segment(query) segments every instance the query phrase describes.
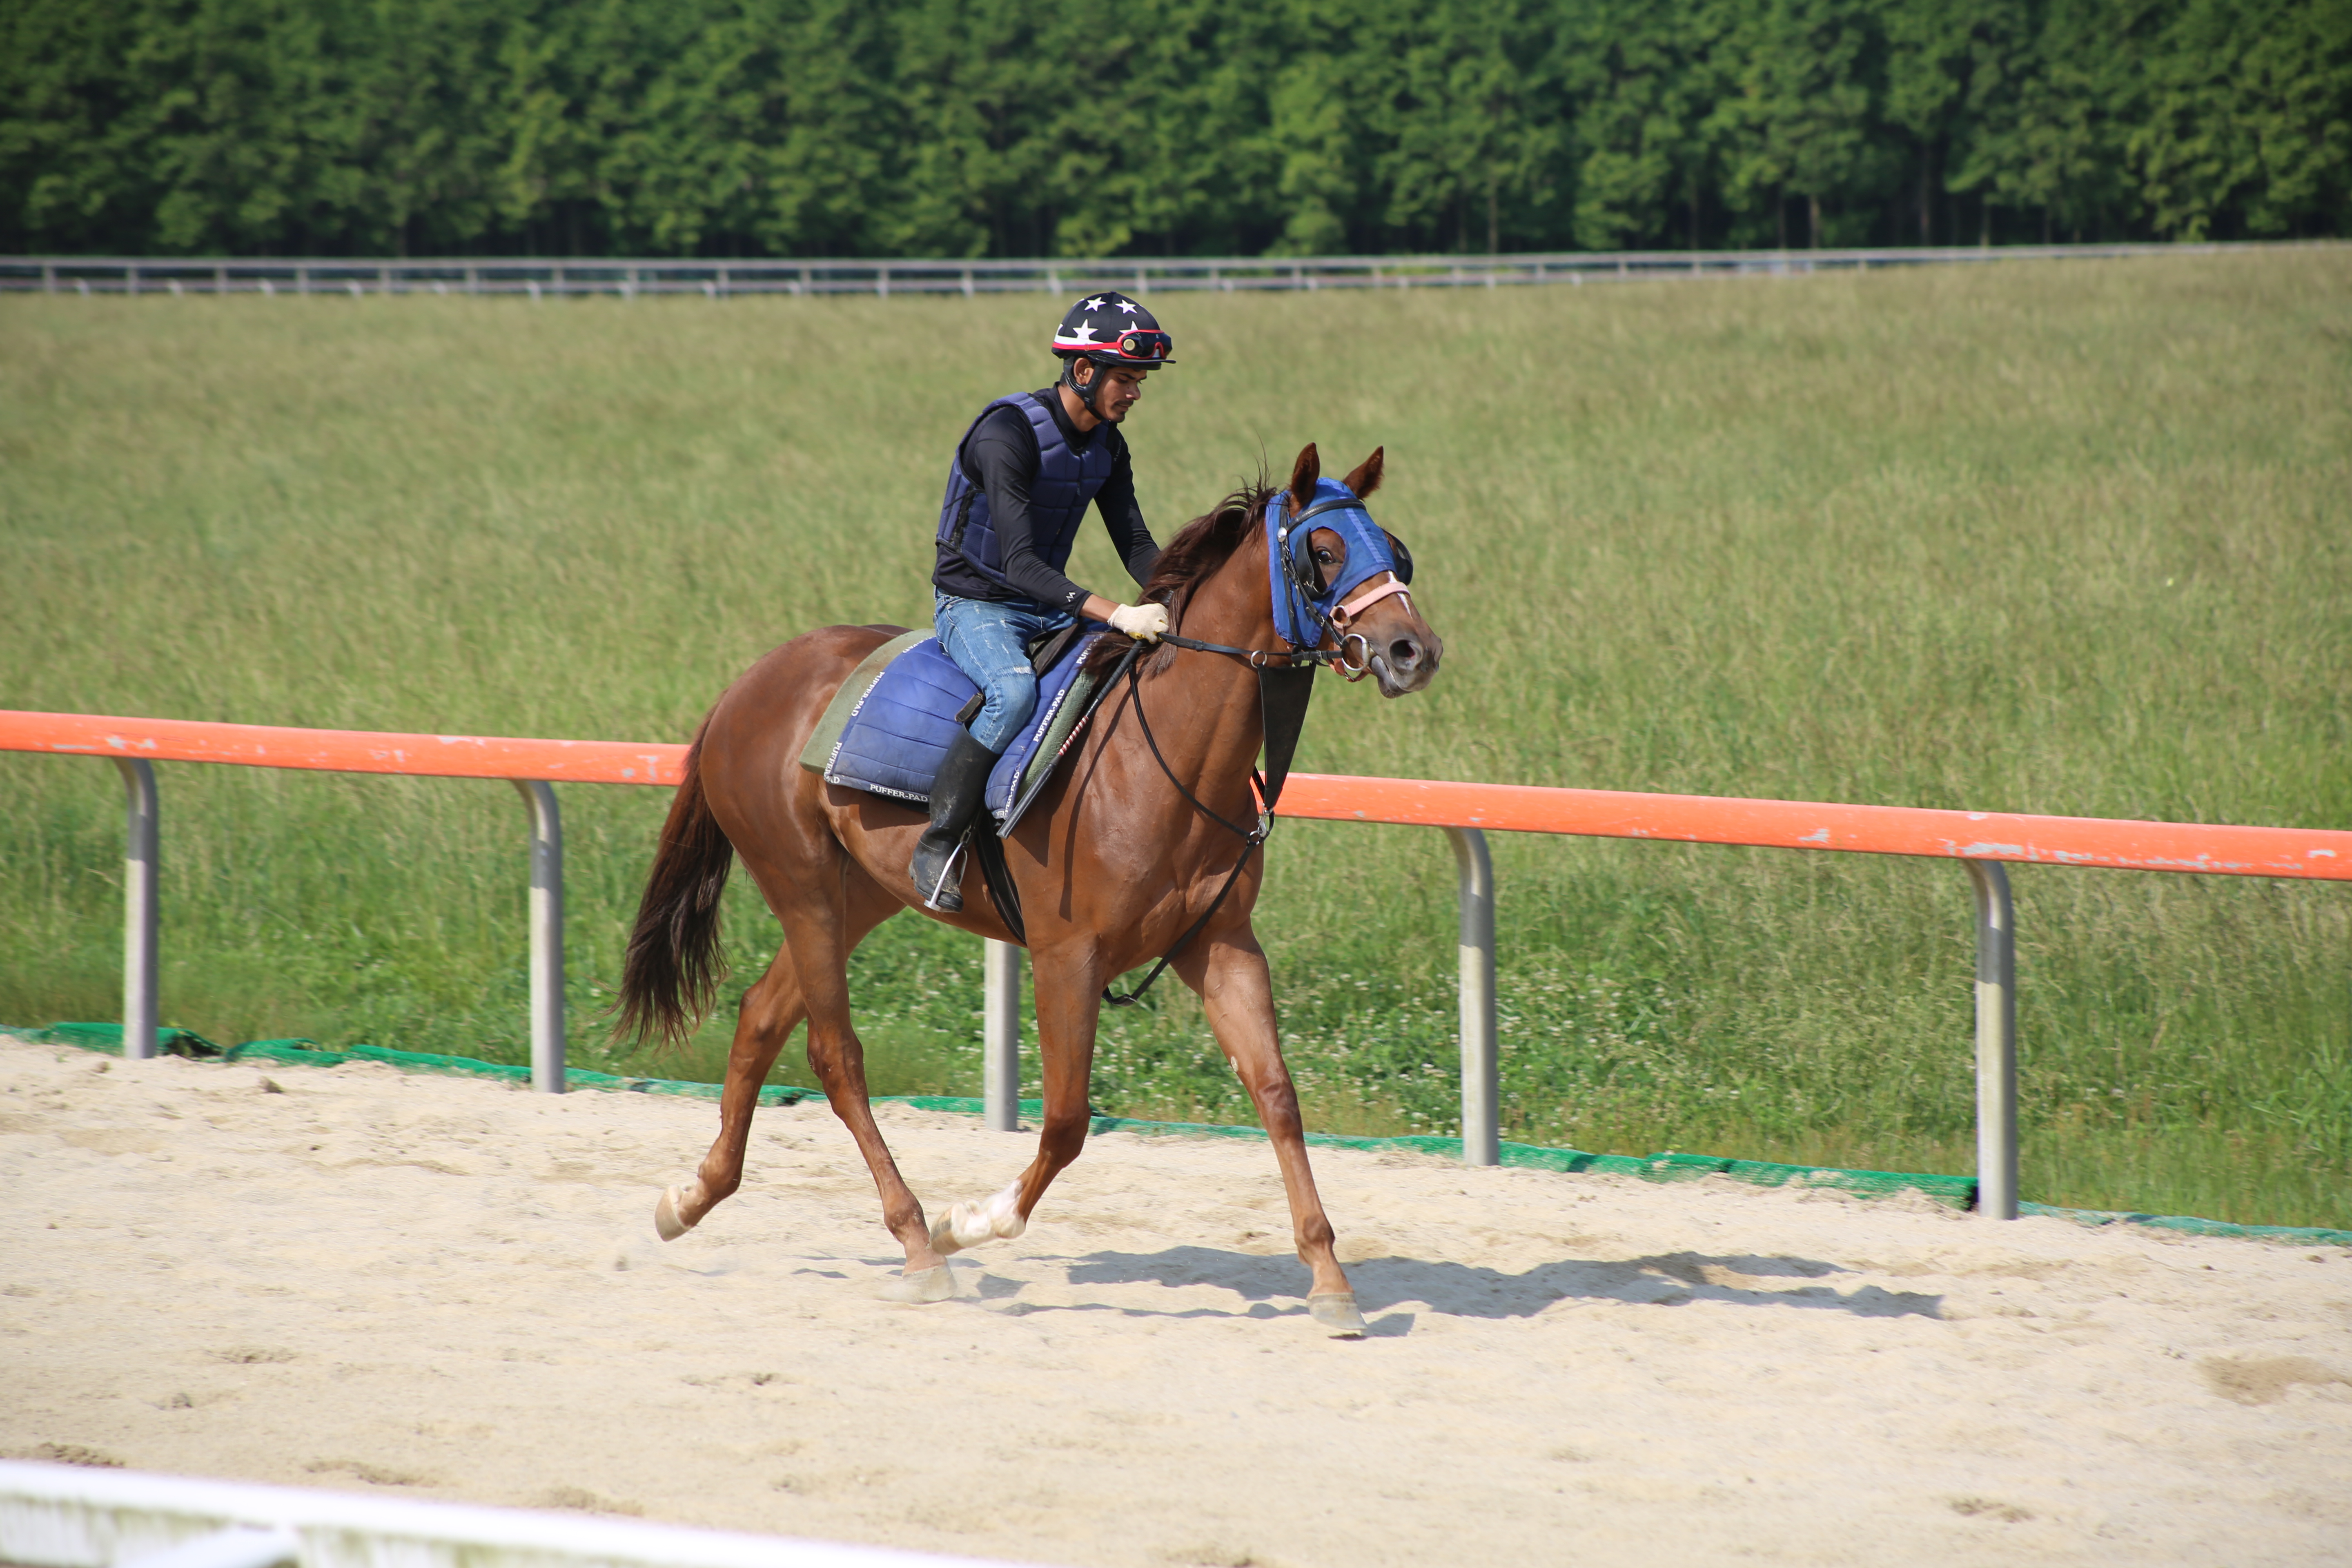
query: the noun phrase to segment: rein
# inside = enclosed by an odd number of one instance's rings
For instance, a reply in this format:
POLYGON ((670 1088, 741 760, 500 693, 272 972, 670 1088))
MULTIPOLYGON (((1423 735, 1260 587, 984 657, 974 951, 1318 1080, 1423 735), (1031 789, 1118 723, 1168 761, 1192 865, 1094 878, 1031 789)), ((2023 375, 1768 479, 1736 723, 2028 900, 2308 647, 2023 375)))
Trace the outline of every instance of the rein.
POLYGON ((1142 703, 1138 644, 1123 661, 1132 707, 1151 754, 1172 786, 1193 810, 1244 840, 1241 855, 1204 913, 1180 936, 1139 984, 1123 996, 1106 987, 1101 997, 1108 1006, 1133 1006, 1216 914, 1256 851, 1271 835, 1276 807, 1302 727, 1315 668, 1324 665, 1345 665, 1338 653, 1312 648, 1286 652, 1234 647, 1164 634, 1159 640, 1179 648, 1239 658, 1258 673, 1265 773, 1253 766, 1249 773, 1261 809, 1254 830, 1235 824, 1202 803, 1176 773, 1157 744, 1142 703))
MULTIPOLYGON (((1122 996, 1105 986, 1101 998, 1108 1006, 1127 1007, 1138 1005, 1155 982, 1216 914, 1257 849, 1270 835, 1274 820, 1273 802, 1280 788, 1277 782, 1271 795, 1265 780, 1255 766, 1251 767, 1251 781, 1262 805, 1256 828, 1244 829, 1202 803, 1172 770, 1158 745, 1142 706, 1139 670, 1132 659, 1127 668, 1131 704, 1152 756, 1179 795, 1199 814, 1242 838, 1244 847, 1236 863, 1204 912, 1183 931, 1139 984, 1122 996)), ((1248 656, 1255 650, 1226 648, 1218 645, 1192 644, 1202 650, 1248 656)), ((1265 665, 1257 665, 1262 679, 1272 670, 1265 665)), ((1304 666, 1311 680, 1313 663, 1304 666)), ((1176 641, 1163 635, 1162 640, 1176 641)))
POLYGON ((1341 660, 1339 653, 1318 648, 1282 650, 1251 648, 1188 638, 1171 632, 1161 634, 1157 642, 1183 650, 1207 652, 1239 658, 1255 669, 1276 668, 1335 664, 1341 660))

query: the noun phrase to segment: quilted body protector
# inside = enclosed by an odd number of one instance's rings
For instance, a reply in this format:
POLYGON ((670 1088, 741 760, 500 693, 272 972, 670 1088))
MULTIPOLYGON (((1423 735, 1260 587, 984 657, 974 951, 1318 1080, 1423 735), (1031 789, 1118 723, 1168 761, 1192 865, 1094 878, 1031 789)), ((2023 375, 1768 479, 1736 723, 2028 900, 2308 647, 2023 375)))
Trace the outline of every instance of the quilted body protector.
POLYGON ((985 407, 959 442, 950 468, 937 532, 938 541, 956 549, 981 575, 1010 592, 1018 593, 1003 572, 1001 541, 992 522, 987 495, 964 474, 963 452, 972 432, 996 407, 1018 407, 1029 421, 1038 445, 1040 464, 1029 495, 1033 538, 1037 553, 1056 573, 1066 569, 1087 508, 1111 475, 1110 442, 1099 437, 1075 450, 1045 405, 1032 394, 1019 394, 995 400, 985 407))

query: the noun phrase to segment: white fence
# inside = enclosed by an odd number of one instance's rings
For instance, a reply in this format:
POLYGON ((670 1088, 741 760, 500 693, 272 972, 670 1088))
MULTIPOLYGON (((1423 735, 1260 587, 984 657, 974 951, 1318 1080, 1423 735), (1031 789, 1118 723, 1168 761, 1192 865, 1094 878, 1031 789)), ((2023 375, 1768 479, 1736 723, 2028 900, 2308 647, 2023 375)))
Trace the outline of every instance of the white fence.
POLYGON ((1055 296, 1097 287, 1147 291, 1453 288, 1776 275, 2007 261, 2197 255, 2341 245, 2339 240, 2258 244, 2041 246, 1770 251, 1669 251, 1467 256, 980 260, 910 259, 738 260, 636 258, 179 258, 84 257, 0 257, 0 291, 142 295, 259 293, 266 295, 477 294, 544 296, 604 295, 958 295, 1034 292, 1055 296))
POLYGON ((320 1490, 215 1481, 53 1464, 0 1461, 0 1563, 14 1568, 984 1568, 980 1561, 787 1538, 689 1529, 600 1516, 420 1502, 320 1490))

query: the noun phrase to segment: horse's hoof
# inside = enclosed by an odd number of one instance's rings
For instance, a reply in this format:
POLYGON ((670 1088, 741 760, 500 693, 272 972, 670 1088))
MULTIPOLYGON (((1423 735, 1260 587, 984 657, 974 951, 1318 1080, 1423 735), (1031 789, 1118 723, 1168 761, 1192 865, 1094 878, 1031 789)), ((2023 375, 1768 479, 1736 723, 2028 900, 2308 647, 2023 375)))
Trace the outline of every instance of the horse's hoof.
POLYGON ((950 1268, 942 1265, 892 1277, 883 1287, 881 1294, 886 1300, 908 1304, 925 1304, 950 1300, 954 1296, 954 1283, 950 1268))
POLYGON ((682 1190, 674 1184, 664 1192, 657 1202, 655 1215, 655 1224, 658 1235, 663 1241, 673 1241, 685 1234, 693 1226, 680 1216, 677 1204, 682 1190))
POLYGON ((1333 1338, 1361 1338, 1365 1331, 1365 1323, 1351 1292, 1328 1292, 1309 1295, 1307 1301, 1310 1317, 1333 1338))

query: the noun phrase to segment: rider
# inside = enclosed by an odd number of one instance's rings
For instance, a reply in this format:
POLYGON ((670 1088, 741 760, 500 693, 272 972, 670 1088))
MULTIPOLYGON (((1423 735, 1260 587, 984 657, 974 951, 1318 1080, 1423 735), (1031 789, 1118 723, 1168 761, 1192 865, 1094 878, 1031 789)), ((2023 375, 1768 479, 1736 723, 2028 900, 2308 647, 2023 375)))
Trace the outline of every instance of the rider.
POLYGON ((948 876, 963 837, 980 809, 992 765, 1033 714, 1038 689, 1027 647, 1083 616, 1150 642, 1170 629, 1166 607, 1153 602, 1129 606, 1090 593, 1063 574, 1090 500, 1097 507, 1115 547, 1137 584, 1147 583, 1159 553, 1137 503, 1128 447, 1120 429, 1150 370, 1171 362, 1171 340, 1140 302, 1114 290, 1083 297, 1063 318, 1053 342, 1064 368, 1055 386, 996 399, 964 434, 950 468, 938 529, 934 575, 936 634, 950 658, 980 687, 985 702, 968 730, 958 733, 932 786, 929 825, 918 839, 908 872, 929 908, 952 912, 962 909, 961 890, 948 876))

